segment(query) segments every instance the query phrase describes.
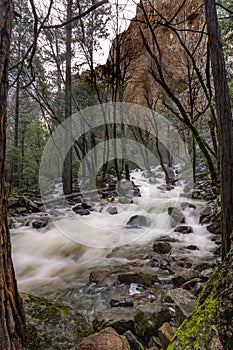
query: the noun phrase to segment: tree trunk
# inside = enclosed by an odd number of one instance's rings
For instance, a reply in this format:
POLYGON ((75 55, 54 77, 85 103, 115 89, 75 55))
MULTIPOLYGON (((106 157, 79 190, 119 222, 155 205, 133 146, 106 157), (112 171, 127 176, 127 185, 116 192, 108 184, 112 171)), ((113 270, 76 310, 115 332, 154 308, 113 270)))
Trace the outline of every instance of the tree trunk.
POLYGON ((0 238, 1 242, 0 247, 0 348, 6 350, 20 350, 26 344, 26 322, 21 299, 18 293, 17 286, 11 256, 11 246, 10 237, 7 220, 7 198, 5 178, 5 162, 6 140, 6 115, 8 84, 8 61, 10 49, 10 45, 11 29, 13 17, 13 5, 11 0, 6 1, 0 0, 0 40, 1 44, 0 59, 0 171, 1 175, 0 182, 0 238))
MULTIPOLYGON (((63 185, 64 193, 67 195, 72 193, 72 147, 70 147, 72 143, 71 140, 72 137, 71 122, 70 118, 72 113, 72 104, 71 81, 71 69, 72 47, 71 43, 72 37, 72 23, 68 23, 66 27, 66 69, 65 92, 65 117, 66 121, 65 136, 65 148, 67 152, 64 163, 63 178, 63 185)), ((67 19, 70 19, 72 16, 72 0, 68 0, 67 7, 67 19)))
POLYGON ((210 53, 212 68, 212 72, 214 81, 217 118, 219 153, 221 192, 222 222, 222 256, 224 258, 230 249, 231 239, 231 234, 233 230, 233 128, 231 108, 228 88, 226 74, 225 64, 223 52, 215 2, 214 0, 204 0, 207 26, 210 48, 210 53))

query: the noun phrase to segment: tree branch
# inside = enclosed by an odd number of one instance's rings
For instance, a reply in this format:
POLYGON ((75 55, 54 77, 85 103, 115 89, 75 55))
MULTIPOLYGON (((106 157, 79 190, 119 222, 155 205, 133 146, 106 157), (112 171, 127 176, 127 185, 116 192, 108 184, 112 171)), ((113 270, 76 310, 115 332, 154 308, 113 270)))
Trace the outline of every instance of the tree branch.
POLYGON ((101 0, 101 1, 95 4, 88 9, 82 13, 78 14, 78 15, 71 18, 59 24, 55 25, 49 25, 47 26, 43 25, 43 28, 47 29, 56 28, 61 28, 67 25, 72 22, 80 19, 87 15, 99 7, 103 5, 108 3, 108 0, 101 0))

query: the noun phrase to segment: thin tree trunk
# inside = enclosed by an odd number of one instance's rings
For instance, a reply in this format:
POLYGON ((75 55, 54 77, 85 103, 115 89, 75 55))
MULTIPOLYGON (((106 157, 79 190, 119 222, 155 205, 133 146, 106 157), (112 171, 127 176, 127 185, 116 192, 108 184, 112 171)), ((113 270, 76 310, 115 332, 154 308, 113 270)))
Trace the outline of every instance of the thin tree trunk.
MULTIPOLYGON (((65 117, 66 121, 65 136, 65 149, 69 148, 65 158, 64 164, 63 177, 63 187, 65 195, 72 193, 72 147, 68 147, 71 145, 71 122, 70 118, 72 113, 72 103, 71 80, 71 68, 72 48, 71 44, 72 36, 72 23, 69 23, 66 28, 66 69, 65 92, 65 117)), ((68 0, 67 9, 67 21, 72 17, 72 0, 68 0)))
POLYGON ((233 230, 233 128, 232 115, 229 95, 229 91, 227 83, 225 64, 218 21, 215 0, 204 0, 207 26, 210 48, 210 53, 215 90, 215 95, 217 115, 218 136, 219 150, 220 177, 221 185, 221 196, 222 218, 222 257, 224 258, 230 249, 231 241, 231 234, 233 230))
POLYGON ((10 48, 10 41, 13 16, 13 3, 9 0, 8 1, 0 0, 0 40, 1 44, 0 59, 0 171, 1 175, 0 180, 0 238, 1 242, 0 247, 0 348, 6 350, 18 350, 22 349, 26 342, 26 322, 21 299, 18 293, 17 286, 11 256, 11 246, 9 230, 7 220, 7 198, 5 176, 5 163, 6 141, 6 112, 7 104, 8 82, 8 63, 10 48))

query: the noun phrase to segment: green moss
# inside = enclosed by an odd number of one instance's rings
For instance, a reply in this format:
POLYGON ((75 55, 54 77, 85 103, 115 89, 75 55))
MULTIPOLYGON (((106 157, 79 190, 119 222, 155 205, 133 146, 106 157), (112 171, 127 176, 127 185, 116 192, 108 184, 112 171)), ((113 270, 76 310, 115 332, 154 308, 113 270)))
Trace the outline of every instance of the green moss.
POLYGON ((70 348, 79 343, 82 339, 91 334, 93 330, 84 317, 76 310, 65 304, 39 297, 26 294, 22 294, 27 321, 28 331, 28 343, 25 350, 61 350, 70 348))
POLYGON ((200 296, 200 298, 197 302, 193 312, 191 316, 183 322, 183 323, 175 334, 170 345, 168 346, 167 350, 180 349, 185 350, 207 348, 208 345, 212 337, 214 331, 214 327, 217 323, 217 311, 219 302, 216 296, 216 288, 213 288, 212 293, 202 302, 203 295, 200 296))

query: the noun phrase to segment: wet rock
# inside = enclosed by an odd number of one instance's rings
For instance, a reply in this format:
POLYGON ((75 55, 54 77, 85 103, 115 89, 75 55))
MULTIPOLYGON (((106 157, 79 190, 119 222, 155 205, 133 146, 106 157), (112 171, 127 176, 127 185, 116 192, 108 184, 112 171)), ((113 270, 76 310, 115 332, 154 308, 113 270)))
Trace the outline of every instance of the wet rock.
POLYGON ((132 198, 126 197, 119 197, 119 203, 122 204, 132 204, 133 203, 132 198))
POLYGON ((214 269, 215 265, 216 267, 216 262, 212 261, 204 261, 206 262, 202 262, 198 264, 195 266, 195 270, 201 271, 206 270, 212 268, 210 269, 214 269))
POLYGON ((152 336, 157 333, 158 328, 165 322, 170 321, 171 317, 170 313, 168 308, 155 302, 150 304, 137 306, 139 308, 135 311, 134 318, 134 322, 135 334, 138 338, 143 344, 147 344, 152 336))
POLYGON ((119 300, 115 299, 111 299, 110 301, 110 305, 113 307, 133 307, 134 305, 134 303, 130 300, 125 299, 119 300))
POLYGON ((211 206, 208 206, 206 207, 202 210, 200 214, 200 218, 199 222, 202 224, 203 224, 205 220, 205 224, 207 220, 208 221, 211 219, 206 220, 206 218, 208 218, 212 215, 213 211, 211 206))
POLYGON ((173 243, 177 243, 181 241, 177 239, 169 236, 163 236, 159 237, 156 241, 166 242, 173 243))
POLYGON ((199 273, 197 271, 193 270, 185 270, 177 274, 173 277, 172 276, 172 281, 175 287, 178 287, 190 280, 194 279, 199 277, 199 273))
POLYGON ((172 247, 170 243, 166 242, 155 242, 153 245, 153 250, 157 253, 163 254, 167 254, 171 252, 172 247))
POLYGON ((129 344, 125 336, 120 336, 113 328, 109 327, 97 333, 93 334, 89 336, 80 343, 80 344, 70 350, 131 350, 129 344))
POLYGON ((188 234, 193 233, 193 230, 191 226, 181 225, 177 226, 174 230, 174 232, 178 232, 184 234, 188 234))
POLYGON ((158 330, 158 336, 161 343, 164 349, 166 349, 175 333, 176 330, 167 322, 165 322, 158 330))
POLYGON ((33 229, 34 228, 39 229, 45 227, 46 227, 49 222, 49 219, 47 218, 43 218, 45 219, 39 219, 32 222, 33 229))
POLYGON ((199 248, 195 245, 191 245, 184 247, 189 250, 199 250, 199 248))
POLYGON ((134 187, 132 182, 125 179, 124 179, 120 181, 119 181, 117 185, 117 191, 119 195, 119 196, 132 197, 133 195, 133 187, 134 187))
POLYGON ((86 337, 94 332, 90 325, 87 322, 84 316, 80 314, 77 310, 72 308, 65 304, 60 303, 43 298, 22 293, 21 296, 23 297, 24 307, 26 315, 28 330, 28 341, 27 348, 33 350, 58 349, 58 350, 69 349, 77 344, 86 337))
POLYGON ((133 284, 131 283, 140 284, 148 287, 153 285, 154 283, 158 283, 159 281, 158 277, 154 274, 150 274, 142 273, 138 272, 140 273, 123 273, 118 275, 118 279, 120 283, 133 284))
POLYGON ((196 300, 195 296, 189 291, 181 288, 177 288, 169 291, 168 292, 165 298, 166 303, 167 302, 172 302, 174 303, 176 307, 176 311, 177 319, 181 322, 192 313, 196 300))
POLYGON ((117 207, 113 206, 115 207, 111 207, 107 208, 107 212, 112 215, 114 215, 118 214, 118 210, 117 207))
POLYGON ((135 333, 139 340, 145 345, 150 341, 148 340, 152 337, 156 330, 153 324, 149 318, 145 315, 143 311, 139 310, 136 310, 134 317, 135 329, 135 333))
POLYGON ((152 336, 149 341, 148 346, 151 347, 147 350, 157 350, 162 349, 162 345, 158 337, 154 336, 152 336))
POLYGON ((89 215, 90 213, 91 212, 87 209, 83 209, 82 208, 80 209, 76 209, 76 211, 74 207, 73 209, 75 212, 75 213, 80 215, 81 216, 89 215))
POLYGON ((214 222, 206 227, 209 232, 215 234, 221 234, 222 232, 221 226, 221 222, 220 220, 215 222, 214 222))
POLYGON ((131 331, 128 331, 123 334, 126 338, 127 339, 130 346, 130 350, 144 350, 144 349, 143 345, 139 342, 135 336, 131 331))
POLYGON ((209 281, 208 280, 211 276, 213 272, 213 269, 212 268, 208 268, 210 269, 203 270, 200 275, 201 278, 203 282, 209 281))
POLYGON ((129 220, 126 225, 130 228, 138 228, 149 227, 151 226, 151 222, 150 218, 147 217, 143 215, 133 215, 129 220))
POLYGON ((174 225, 180 223, 185 223, 185 218, 182 212, 179 208, 173 207, 169 207, 168 209, 168 213, 171 217, 173 220, 174 225))
POLYGON ((134 332, 134 311, 132 308, 116 307, 118 308, 114 308, 98 312, 95 316, 93 322, 93 327, 95 331, 99 331, 107 327, 111 327, 115 329, 119 334, 123 334, 125 332, 129 330, 133 332, 134 332))
POLYGON ((188 202, 184 202, 180 204, 182 210, 184 210, 188 208, 191 208, 195 210, 196 208, 197 207, 193 204, 188 202))
POLYGON ((215 234, 211 239, 211 241, 215 242, 215 244, 220 245, 222 242, 222 235, 220 234, 215 234))

